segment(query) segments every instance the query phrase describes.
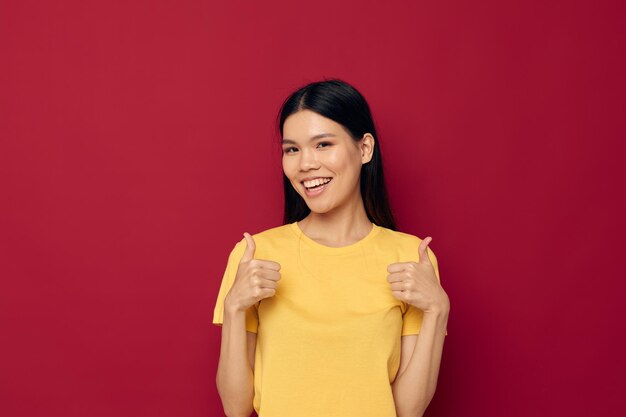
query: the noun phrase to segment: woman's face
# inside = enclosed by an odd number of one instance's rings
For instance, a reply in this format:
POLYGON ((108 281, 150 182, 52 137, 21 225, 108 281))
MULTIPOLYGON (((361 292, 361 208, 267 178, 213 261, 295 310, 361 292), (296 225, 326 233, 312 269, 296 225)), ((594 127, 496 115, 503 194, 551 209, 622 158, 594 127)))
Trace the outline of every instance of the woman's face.
POLYGON ((371 134, 367 133, 357 143, 340 124, 319 114, 309 110, 303 110, 290 115, 285 121, 283 126, 282 161, 283 171, 295 189, 313 212, 325 213, 356 197, 361 198, 359 185, 361 166, 371 160, 374 140, 371 134), (315 180, 310 182, 305 180, 315 180))

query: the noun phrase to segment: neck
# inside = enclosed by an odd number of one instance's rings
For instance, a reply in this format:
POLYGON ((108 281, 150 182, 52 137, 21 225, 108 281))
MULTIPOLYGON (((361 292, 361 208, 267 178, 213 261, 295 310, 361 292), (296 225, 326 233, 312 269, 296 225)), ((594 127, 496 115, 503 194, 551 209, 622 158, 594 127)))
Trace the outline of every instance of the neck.
POLYGON ((372 229, 372 222, 368 219, 360 193, 355 193, 355 198, 350 202, 329 212, 321 213, 312 212, 304 219, 298 223, 303 232, 312 239, 326 245, 335 247, 344 246, 354 243, 364 238, 372 229))

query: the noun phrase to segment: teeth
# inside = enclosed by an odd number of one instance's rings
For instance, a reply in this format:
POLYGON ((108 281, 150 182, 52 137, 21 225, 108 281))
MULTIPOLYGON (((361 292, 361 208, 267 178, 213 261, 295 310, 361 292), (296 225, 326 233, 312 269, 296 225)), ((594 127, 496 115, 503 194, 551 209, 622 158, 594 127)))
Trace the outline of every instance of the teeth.
POLYGON ((309 181, 304 181, 304 183, 303 183, 306 188, 311 188, 315 186, 327 183, 332 179, 330 178, 320 178, 309 181))

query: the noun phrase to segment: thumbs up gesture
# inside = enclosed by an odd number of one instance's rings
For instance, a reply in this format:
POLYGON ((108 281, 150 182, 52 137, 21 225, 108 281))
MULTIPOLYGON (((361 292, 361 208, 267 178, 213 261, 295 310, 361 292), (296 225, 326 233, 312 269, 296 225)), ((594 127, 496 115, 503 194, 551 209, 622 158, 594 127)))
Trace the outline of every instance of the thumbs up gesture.
POLYGON ((244 311, 251 306, 261 300, 275 295, 277 284, 281 277, 279 271, 281 267, 279 263, 273 261, 257 259, 254 258, 256 246, 254 240, 250 234, 244 233, 246 241, 246 246, 245 251, 239 263, 235 279, 233 284, 224 300, 225 304, 236 310, 244 311))
POLYGON ((419 254, 419 262, 399 262, 388 265, 387 270, 390 274, 387 277, 393 296, 397 299, 412 305, 426 313, 430 312, 439 311, 446 308, 449 304, 448 296, 442 288, 436 275, 434 267, 427 254, 427 250, 428 244, 432 241, 432 237, 427 237, 420 244, 418 248, 419 254))

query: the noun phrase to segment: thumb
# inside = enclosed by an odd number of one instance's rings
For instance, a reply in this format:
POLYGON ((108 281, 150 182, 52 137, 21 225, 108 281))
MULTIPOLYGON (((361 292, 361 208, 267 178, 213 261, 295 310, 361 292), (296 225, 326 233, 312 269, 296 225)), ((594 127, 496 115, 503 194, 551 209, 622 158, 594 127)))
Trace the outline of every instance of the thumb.
POLYGON ((431 263, 427 253, 427 248, 429 244, 432 240, 432 237, 429 236, 424 239, 420 244, 418 249, 419 253, 419 257, 420 263, 432 264, 431 263))
POLYGON ((243 262, 251 261, 254 257, 256 246, 254 241, 252 237, 249 233, 245 232, 244 231, 244 236, 246 240, 246 247, 243 255, 239 263, 243 262))

